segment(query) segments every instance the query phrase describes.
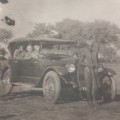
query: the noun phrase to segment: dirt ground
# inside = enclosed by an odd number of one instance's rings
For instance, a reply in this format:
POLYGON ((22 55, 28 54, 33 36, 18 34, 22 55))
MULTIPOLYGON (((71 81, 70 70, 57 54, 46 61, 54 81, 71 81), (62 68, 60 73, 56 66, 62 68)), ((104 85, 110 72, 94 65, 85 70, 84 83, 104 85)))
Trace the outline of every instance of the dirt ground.
POLYGON ((116 70, 117 74, 117 76, 115 76, 117 88, 117 91, 118 95, 116 99, 110 103, 102 104, 97 106, 97 109, 92 108, 89 106, 88 105, 86 101, 71 100, 71 97, 68 98, 70 99, 64 100, 59 104, 55 105, 49 104, 46 103, 40 92, 32 91, 22 91, 18 92, 19 90, 17 89, 23 89, 21 88, 15 88, 13 92, 9 95, 0 98, 0 120, 120 120, 120 95, 119 97, 120 89, 120 80, 119 82, 120 66, 115 64, 113 65, 107 65, 109 66, 116 70))

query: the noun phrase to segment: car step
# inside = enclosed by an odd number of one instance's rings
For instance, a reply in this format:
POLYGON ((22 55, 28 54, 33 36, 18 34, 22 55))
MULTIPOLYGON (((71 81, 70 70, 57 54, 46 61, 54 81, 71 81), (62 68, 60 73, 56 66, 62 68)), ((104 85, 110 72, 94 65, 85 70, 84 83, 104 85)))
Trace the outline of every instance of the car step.
POLYGON ((31 90, 34 90, 39 91, 37 90, 42 91, 43 89, 44 88, 40 88, 35 86, 31 84, 19 83, 12 83, 13 86, 21 86, 31 90))

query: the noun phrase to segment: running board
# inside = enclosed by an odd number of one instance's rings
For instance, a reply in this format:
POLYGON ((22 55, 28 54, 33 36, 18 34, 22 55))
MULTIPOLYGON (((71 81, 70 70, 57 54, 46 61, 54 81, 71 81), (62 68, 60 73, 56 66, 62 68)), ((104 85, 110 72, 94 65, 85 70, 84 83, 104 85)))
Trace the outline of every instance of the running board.
POLYGON ((21 86, 31 90, 34 90, 39 91, 37 90, 42 91, 43 89, 44 88, 40 88, 35 86, 31 84, 18 83, 12 83, 13 87, 16 86, 21 86))
POLYGON ((30 90, 39 91, 43 91, 43 88, 31 87, 30 90))

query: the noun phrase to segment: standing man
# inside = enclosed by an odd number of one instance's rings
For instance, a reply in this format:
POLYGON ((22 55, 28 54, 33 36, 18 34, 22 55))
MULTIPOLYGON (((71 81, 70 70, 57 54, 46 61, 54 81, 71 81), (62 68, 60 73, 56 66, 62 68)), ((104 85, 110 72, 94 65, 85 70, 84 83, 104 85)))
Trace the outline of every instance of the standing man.
POLYGON ((97 79, 95 70, 97 67, 98 62, 97 57, 96 55, 98 54, 94 51, 93 47, 94 49, 93 42, 94 44, 94 40, 87 40, 87 41, 82 43, 79 56, 79 65, 83 65, 84 67, 84 78, 86 83, 87 93, 87 97, 89 104, 90 104, 96 105, 96 101, 97 85, 97 79))

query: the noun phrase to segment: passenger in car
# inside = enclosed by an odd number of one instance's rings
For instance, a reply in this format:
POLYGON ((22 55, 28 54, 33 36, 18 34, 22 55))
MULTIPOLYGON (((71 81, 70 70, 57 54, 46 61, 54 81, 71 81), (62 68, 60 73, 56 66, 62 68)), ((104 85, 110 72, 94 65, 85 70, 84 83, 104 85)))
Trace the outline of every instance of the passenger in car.
POLYGON ((32 58, 38 59, 40 54, 40 46, 36 45, 35 44, 34 49, 32 53, 32 58))
POLYGON ((20 45, 14 52, 13 57, 16 58, 20 58, 20 54, 22 53, 23 49, 22 45, 21 47, 20 45))
POLYGON ((32 53, 33 49, 31 45, 28 45, 26 48, 27 53, 26 51, 24 58, 24 59, 28 59, 32 58, 32 53))
POLYGON ((26 51, 27 50, 22 49, 22 51, 20 53, 19 58, 22 59, 25 57, 26 51))

